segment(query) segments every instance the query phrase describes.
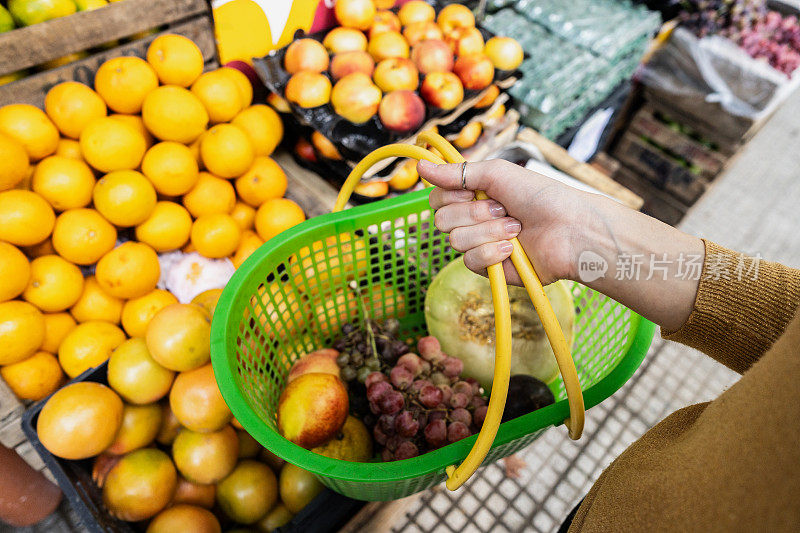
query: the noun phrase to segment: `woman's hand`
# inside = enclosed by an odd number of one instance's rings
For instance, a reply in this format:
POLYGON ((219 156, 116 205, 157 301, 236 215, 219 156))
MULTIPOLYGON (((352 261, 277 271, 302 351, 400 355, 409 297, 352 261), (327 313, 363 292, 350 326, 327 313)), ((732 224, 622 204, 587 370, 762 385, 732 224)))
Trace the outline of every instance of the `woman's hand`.
POLYGON ((561 183, 503 160, 468 163, 466 178, 468 190, 461 189, 461 164, 437 165, 422 160, 418 167, 421 176, 437 187, 430 194, 430 205, 436 210, 435 224, 438 229, 450 234, 450 246, 464 254, 465 265, 476 273, 484 273, 488 266, 503 261, 508 283, 521 284, 520 279, 509 258, 512 248, 509 238, 518 237, 544 285, 560 279, 575 279, 580 225, 594 196, 566 186, 561 183), (473 201, 475 190, 483 190, 492 200, 473 201))

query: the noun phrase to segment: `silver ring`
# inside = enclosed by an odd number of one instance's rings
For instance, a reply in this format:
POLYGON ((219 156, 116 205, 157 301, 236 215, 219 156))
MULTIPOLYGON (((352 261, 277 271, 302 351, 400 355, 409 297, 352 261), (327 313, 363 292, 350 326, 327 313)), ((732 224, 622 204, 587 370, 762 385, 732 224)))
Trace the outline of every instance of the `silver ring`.
POLYGON ((462 162, 461 175, 461 185, 462 189, 467 190, 466 179, 467 161, 462 162))

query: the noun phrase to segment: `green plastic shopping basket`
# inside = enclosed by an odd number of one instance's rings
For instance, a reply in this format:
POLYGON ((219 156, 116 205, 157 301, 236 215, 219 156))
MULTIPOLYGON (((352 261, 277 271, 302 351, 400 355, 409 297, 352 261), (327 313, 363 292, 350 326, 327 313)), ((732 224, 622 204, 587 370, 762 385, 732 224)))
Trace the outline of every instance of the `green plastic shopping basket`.
MULTIPOLYGON (((434 275, 459 254, 449 246, 447 236, 435 230, 428 189, 308 220, 264 244, 237 270, 220 297, 212 323, 211 352, 215 375, 224 398, 237 420, 256 440, 276 455, 315 474, 325 486, 352 498, 371 501, 399 499, 444 481, 446 467, 463 461, 476 439, 476 435, 411 459, 392 462, 353 463, 318 455, 286 440, 277 432, 277 402, 292 363, 307 352, 330 346, 341 326, 365 313, 372 318, 398 317, 403 338, 417 338, 427 334, 424 315, 425 292, 434 275)), ((572 353, 584 391, 586 408, 596 405, 622 387, 642 362, 654 335, 654 325, 606 296, 574 282, 572 290, 576 308, 575 339, 572 353)), ((530 444, 548 427, 561 424, 570 414, 561 377, 551 384, 557 403, 502 424, 486 460, 491 463, 530 444)))

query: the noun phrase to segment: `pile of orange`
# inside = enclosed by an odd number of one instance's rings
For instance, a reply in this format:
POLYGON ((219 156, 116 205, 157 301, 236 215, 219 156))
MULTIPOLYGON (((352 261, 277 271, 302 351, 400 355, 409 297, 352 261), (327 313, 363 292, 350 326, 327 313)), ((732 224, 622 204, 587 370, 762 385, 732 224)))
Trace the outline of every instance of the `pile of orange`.
POLYGON ((305 219, 302 208, 284 197, 288 178, 270 156, 284 135, 280 118, 271 107, 252 103, 252 85, 241 71, 223 67, 206 73, 200 49, 190 40, 180 35, 164 35, 153 40, 145 60, 134 57, 116 57, 99 66, 93 88, 76 82, 61 83, 48 92, 43 110, 22 103, 0 107, 0 376, 21 400, 40 400, 56 391, 65 381, 109 360, 109 388, 94 384, 72 385, 55 394, 41 413, 38 430, 42 442, 54 454, 71 460, 109 454, 126 467, 112 468, 105 482, 114 485, 147 484, 133 475, 144 470, 161 473, 156 481, 162 501, 142 501, 133 508, 110 492, 105 504, 114 515, 131 520, 149 518, 171 501, 201 505, 183 493, 207 492, 207 480, 190 482, 191 466, 177 464, 177 474, 171 458, 147 454, 132 456, 157 440, 165 447, 185 432, 232 435, 233 449, 203 457, 204 469, 216 464, 215 484, 258 453, 259 447, 243 430, 230 428, 231 414, 222 400, 209 363, 209 321, 221 289, 202 295, 196 304, 179 304, 175 296, 156 287, 162 274, 157 254, 179 250, 217 259, 229 258, 237 268, 260 244, 305 219), (122 231, 136 239, 118 244, 122 231))

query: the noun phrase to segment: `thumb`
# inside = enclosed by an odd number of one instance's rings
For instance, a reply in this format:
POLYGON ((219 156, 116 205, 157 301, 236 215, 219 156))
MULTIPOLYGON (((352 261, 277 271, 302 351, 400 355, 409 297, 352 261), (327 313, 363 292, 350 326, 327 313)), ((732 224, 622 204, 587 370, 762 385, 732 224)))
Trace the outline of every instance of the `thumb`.
MULTIPOLYGON (((490 194, 497 181, 497 177, 505 171, 502 167, 505 162, 500 160, 468 162, 464 174, 466 189, 471 190, 482 190, 490 194)), ((462 189, 462 175, 463 167, 461 163, 438 165, 426 160, 420 160, 417 167, 420 176, 432 184, 444 189, 462 189)))

